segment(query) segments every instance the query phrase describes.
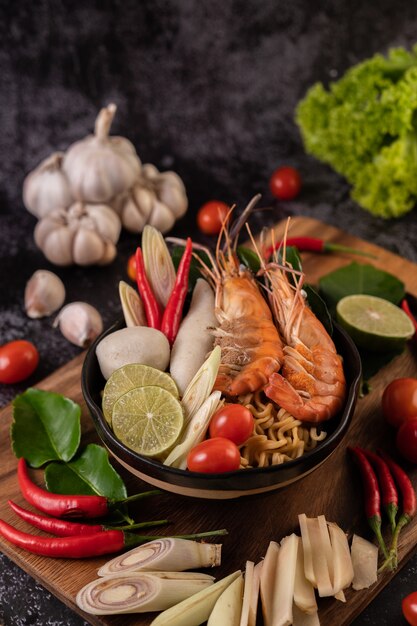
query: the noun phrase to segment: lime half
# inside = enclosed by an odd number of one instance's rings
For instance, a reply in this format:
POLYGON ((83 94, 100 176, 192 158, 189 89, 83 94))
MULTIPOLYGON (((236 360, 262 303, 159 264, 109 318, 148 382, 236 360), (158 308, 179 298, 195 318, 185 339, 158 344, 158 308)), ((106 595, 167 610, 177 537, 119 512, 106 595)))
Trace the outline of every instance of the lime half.
POLYGON ((338 302, 336 310, 338 321, 347 331, 358 346, 369 350, 378 352, 399 350, 403 348, 406 342, 414 333, 414 328, 410 319, 399 307, 384 299, 374 296, 357 294, 344 297, 338 302))
POLYGON ((177 387, 172 377, 168 374, 152 367, 141 364, 127 364, 114 371, 107 381, 104 389, 102 401, 102 407, 104 416, 108 423, 112 426, 112 413, 115 402, 125 393, 135 388, 146 386, 156 386, 161 387, 171 393, 174 397, 178 399, 179 395, 177 387))
POLYGON ((122 395, 114 404, 112 419, 113 430, 118 439, 128 447, 138 453, 145 456, 157 456, 169 450, 179 437, 183 424, 183 411, 179 402, 171 393, 160 387, 154 386, 146 386, 133 389, 122 395))

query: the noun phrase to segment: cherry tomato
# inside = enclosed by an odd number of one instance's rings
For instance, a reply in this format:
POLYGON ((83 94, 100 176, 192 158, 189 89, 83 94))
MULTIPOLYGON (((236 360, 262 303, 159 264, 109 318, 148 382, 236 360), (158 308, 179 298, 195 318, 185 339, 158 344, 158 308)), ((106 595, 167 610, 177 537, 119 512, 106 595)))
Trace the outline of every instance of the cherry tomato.
POLYGON ((132 281, 136 281, 136 256, 137 255, 133 254, 129 257, 127 265, 127 273, 129 277, 132 281))
POLYGON ((413 592, 408 595, 402 600, 402 611, 405 618, 408 623, 412 626, 417 626, 417 592, 413 592))
POLYGON ((383 414, 388 423, 397 428, 405 421, 411 418, 417 418, 417 379, 413 378, 398 378, 389 383, 385 389, 382 396, 382 408, 383 414))
POLYGON ((281 167, 274 171, 269 182, 270 189, 273 196, 281 200, 292 200, 299 195, 301 188, 301 178, 298 172, 295 168, 288 166, 281 167))
POLYGON ((417 418, 404 421, 397 432, 396 441, 396 446, 401 456, 412 463, 417 464, 417 418))
POLYGON ((216 200, 211 200, 201 206, 197 214, 197 225, 201 232, 208 235, 214 235, 220 232, 223 222, 227 216, 230 208, 226 203, 216 200))
POLYGON ((220 473, 232 471, 239 469, 240 465, 240 452, 236 445, 228 439, 219 437, 205 440, 195 446, 189 453, 187 459, 187 466, 190 471, 205 473, 220 473))
POLYGON ((31 342, 24 340, 17 340, 4 344, 0 349, 0 383, 9 384, 13 384, 21 381, 27 378, 33 373, 37 366, 39 361, 39 354, 37 349, 31 342))
POLYGON ((217 411, 210 420, 209 431, 210 437, 223 437, 232 441, 237 445, 243 444, 252 434, 254 422, 253 417, 249 409, 239 404, 226 404, 217 411))

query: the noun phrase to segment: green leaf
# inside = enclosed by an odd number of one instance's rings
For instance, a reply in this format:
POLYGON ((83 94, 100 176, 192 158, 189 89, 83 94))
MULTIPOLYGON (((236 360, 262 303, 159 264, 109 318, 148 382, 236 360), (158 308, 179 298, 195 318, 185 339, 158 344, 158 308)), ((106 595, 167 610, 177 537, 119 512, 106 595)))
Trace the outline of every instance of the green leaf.
POLYGON ((13 403, 13 420, 11 431, 12 448, 17 458, 24 457, 32 467, 39 467, 51 460, 69 461, 77 451, 80 442, 81 432, 80 421, 81 411, 80 406, 68 398, 56 393, 30 388, 23 393, 16 397, 13 403))
MULTIPOLYGON (((197 279, 203 277, 201 270, 201 264, 193 257, 192 257, 189 274, 188 289, 189 293, 193 291, 197 279)), ((171 255, 173 263, 176 271, 177 271, 179 263, 182 257, 184 250, 184 246, 177 246, 172 249, 171 255)), ((211 263, 207 255, 204 251, 196 250, 195 252, 210 269, 211 263)))
POLYGON ((255 274, 259 271, 260 267, 260 262, 258 254, 249 248, 242 246, 238 246, 236 250, 239 260, 242 263, 247 267, 255 274))
POLYGON ((309 305, 313 312, 323 325, 330 336, 332 336, 333 332, 333 325, 331 316, 325 302, 314 288, 310 285, 306 284, 303 288, 307 294, 307 300, 309 305))
POLYGON ((68 494, 102 495, 111 500, 121 500, 127 497, 126 488, 122 479, 110 463, 107 451, 101 446, 94 444, 89 444, 70 462, 65 464, 59 463, 50 463, 45 470, 45 481, 47 489, 53 493, 68 494))
POLYGON ((333 315, 338 301, 347 295, 358 294, 367 294, 379 297, 388 300, 396 305, 401 301, 405 294, 405 288, 403 283, 391 274, 382 270, 376 268, 371 265, 352 262, 352 263, 334 271, 322 277, 319 281, 319 291, 333 315))

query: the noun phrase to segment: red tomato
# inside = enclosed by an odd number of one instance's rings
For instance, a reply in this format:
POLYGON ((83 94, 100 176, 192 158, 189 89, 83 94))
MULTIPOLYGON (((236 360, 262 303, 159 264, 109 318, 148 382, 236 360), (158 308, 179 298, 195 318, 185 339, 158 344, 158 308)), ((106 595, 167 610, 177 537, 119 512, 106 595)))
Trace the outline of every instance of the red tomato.
POLYGON ((127 265, 127 273, 129 277, 132 281, 136 281, 136 256, 137 255, 133 254, 129 257, 127 265))
POLYGON ((213 200, 207 202, 201 206, 197 214, 197 225, 201 232, 208 235, 214 235, 219 233, 223 223, 230 209, 230 207, 222 201, 213 200))
POLYGON ((205 473, 220 473, 232 471, 239 469, 240 465, 240 452, 236 445, 230 440, 220 437, 204 440, 193 448, 189 453, 187 459, 187 466, 190 471, 205 473))
POLYGON ((402 424, 397 432, 396 441, 396 446, 401 456, 412 463, 417 464, 417 418, 413 419, 409 419, 402 424))
POLYGON ((301 178, 298 172, 295 168, 288 166, 284 167, 281 167, 274 171, 269 182, 270 189, 273 196, 281 200, 292 200, 299 195, 301 188, 301 178))
POLYGON ((397 428, 405 421, 411 418, 417 418, 417 379, 413 378, 400 378, 394 380, 388 384, 383 393, 382 398, 382 408, 383 414, 388 423, 397 428))
POLYGON ((245 407, 240 404, 226 404, 217 411, 211 419, 209 427, 209 433, 211 438, 219 437, 223 437, 232 441, 237 445, 243 444, 252 434, 254 422, 251 412, 245 407))
POLYGON ((413 592, 406 596, 402 601, 402 611, 405 618, 408 623, 412 626, 417 626, 417 592, 413 592))
POLYGON ((37 366, 39 361, 39 354, 36 348, 31 342, 24 340, 17 340, 4 344, 0 349, 0 383, 9 384, 13 384, 21 381, 27 378, 33 373, 37 366))

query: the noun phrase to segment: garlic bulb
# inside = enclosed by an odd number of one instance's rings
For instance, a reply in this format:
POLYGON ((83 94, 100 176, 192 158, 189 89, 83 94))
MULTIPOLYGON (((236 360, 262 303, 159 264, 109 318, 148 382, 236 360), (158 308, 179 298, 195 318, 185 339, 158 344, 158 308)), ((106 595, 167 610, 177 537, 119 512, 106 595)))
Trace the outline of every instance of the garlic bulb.
POLYGON ((141 170, 141 163, 132 143, 125 138, 116 136, 109 137, 110 127, 117 108, 115 104, 111 104, 101 110, 96 120, 94 134, 72 144, 66 152, 63 163, 63 169, 68 179, 71 191, 76 199, 85 202, 107 202, 114 197, 130 188, 138 177, 141 170))
POLYGON ((120 219, 112 209, 106 205, 100 204, 94 205, 77 202, 66 210, 53 211, 37 223, 34 234, 35 242, 50 262, 62 266, 74 264, 83 265, 108 264, 116 257, 116 244, 120 235, 121 226, 120 219))
POLYGON ((31 318, 35 319, 50 315, 59 309, 63 304, 65 300, 65 287, 61 279, 55 274, 47 270, 37 270, 28 281, 25 290, 24 298, 26 314, 31 318))
POLYGON ((124 227, 129 231, 139 233, 143 231, 144 226, 148 224, 155 227, 162 233, 168 232, 173 226, 176 220, 184 215, 188 206, 188 201, 185 188, 181 179, 175 172, 169 171, 160 173, 153 164, 144 164, 141 174, 131 189, 112 203, 115 209, 120 215, 124 227))
POLYGON ((44 160, 31 172, 26 176, 23 186, 23 200, 27 210, 37 217, 42 218, 53 210, 67 207, 72 203, 72 198, 67 178, 62 170, 62 161, 64 156, 62 152, 55 152, 51 156, 44 160))
POLYGON ((87 347, 103 330, 103 323, 99 312, 92 306, 84 302, 74 302, 65 306, 59 313, 53 324, 54 328, 59 327, 64 337, 74 344, 80 347, 87 347))

